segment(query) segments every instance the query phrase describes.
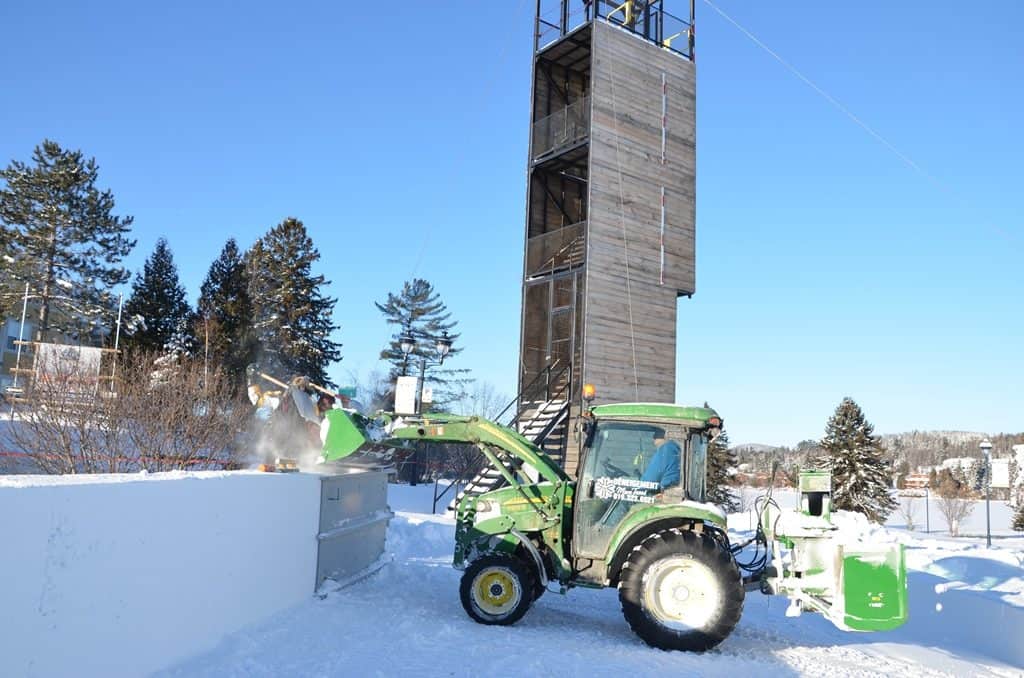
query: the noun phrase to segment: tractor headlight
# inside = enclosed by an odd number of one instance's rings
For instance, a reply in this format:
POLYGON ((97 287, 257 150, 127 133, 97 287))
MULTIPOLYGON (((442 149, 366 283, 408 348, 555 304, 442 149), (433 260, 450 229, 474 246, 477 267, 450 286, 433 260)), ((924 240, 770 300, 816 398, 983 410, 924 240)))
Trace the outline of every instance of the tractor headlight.
POLYGON ((487 500, 477 500, 476 505, 476 509, 474 519, 474 525, 486 520, 501 516, 500 504, 487 500))

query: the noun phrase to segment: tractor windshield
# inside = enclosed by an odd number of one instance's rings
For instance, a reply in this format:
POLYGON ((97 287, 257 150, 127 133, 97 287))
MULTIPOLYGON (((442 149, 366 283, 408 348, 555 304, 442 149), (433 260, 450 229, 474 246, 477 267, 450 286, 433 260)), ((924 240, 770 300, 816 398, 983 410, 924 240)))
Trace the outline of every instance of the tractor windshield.
POLYGON ((591 452, 588 456, 596 476, 612 480, 636 480, 642 482, 644 487, 654 492, 678 485, 681 477, 682 439, 677 435, 669 435, 664 428, 650 425, 618 422, 603 422, 598 425, 591 452))

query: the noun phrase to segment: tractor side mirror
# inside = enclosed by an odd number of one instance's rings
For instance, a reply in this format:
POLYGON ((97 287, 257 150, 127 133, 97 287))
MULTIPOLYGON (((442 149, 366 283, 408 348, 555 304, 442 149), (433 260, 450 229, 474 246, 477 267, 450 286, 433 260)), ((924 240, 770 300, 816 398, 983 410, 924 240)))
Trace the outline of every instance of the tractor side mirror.
POLYGON ((583 422, 583 430, 584 434, 583 441, 583 447, 588 448, 591 446, 593 437, 596 430, 596 422, 592 419, 585 419, 583 422))

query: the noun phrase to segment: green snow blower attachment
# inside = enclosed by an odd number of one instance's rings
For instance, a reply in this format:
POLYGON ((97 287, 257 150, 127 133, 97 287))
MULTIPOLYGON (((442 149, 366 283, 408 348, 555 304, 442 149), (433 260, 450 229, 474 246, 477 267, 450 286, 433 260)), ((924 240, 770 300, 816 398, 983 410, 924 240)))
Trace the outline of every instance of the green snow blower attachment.
POLYGON ((861 541, 856 534, 833 523, 831 508, 831 477, 827 472, 807 471, 800 474, 801 505, 799 511, 772 510, 773 502, 767 503, 761 514, 761 527, 769 541, 775 540, 788 550, 777 549, 762 581, 769 592, 787 595, 792 602, 787 614, 794 617, 805 609, 821 613, 841 629, 855 631, 876 631, 897 628, 906 621, 908 613, 907 586, 904 551, 902 544, 869 544, 861 541))

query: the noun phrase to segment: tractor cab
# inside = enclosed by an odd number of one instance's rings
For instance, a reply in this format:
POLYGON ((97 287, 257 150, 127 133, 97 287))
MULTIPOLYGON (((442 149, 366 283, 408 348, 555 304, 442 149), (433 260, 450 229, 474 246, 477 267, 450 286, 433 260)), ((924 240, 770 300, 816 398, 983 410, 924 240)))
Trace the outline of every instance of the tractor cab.
POLYGON ((577 558, 605 560, 613 541, 620 541, 631 524, 648 523, 671 507, 691 507, 700 510, 694 515, 703 517, 709 512, 723 522, 712 506, 704 504, 706 496, 707 454, 709 442, 720 429, 721 420, 712 409, 641 403, 597 406, 591 409, 585 428, 584 446, 578 485, 573 536, 574 554, 577 558))

